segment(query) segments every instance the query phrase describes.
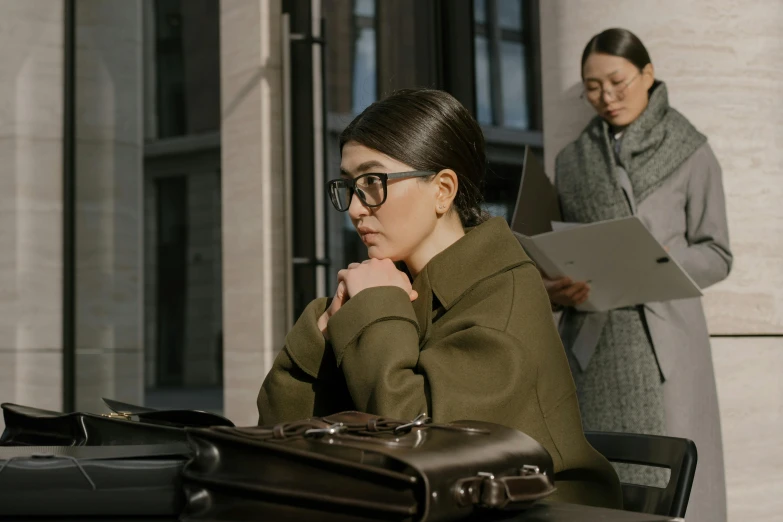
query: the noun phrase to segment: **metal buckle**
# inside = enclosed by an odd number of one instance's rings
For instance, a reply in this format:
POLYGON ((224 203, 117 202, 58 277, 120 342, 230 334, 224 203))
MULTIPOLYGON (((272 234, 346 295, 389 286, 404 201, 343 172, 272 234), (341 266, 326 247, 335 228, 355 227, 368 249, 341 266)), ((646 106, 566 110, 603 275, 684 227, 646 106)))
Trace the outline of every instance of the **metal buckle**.
POLYGON ((422 413, 416 417, 413 421, 409 423, 403 424, 394 428, 394 434, 407 429, 411 429, 415 427, 420 427, 426 424, 431 422, 432 418, 428 417, 426 413, 422 413))
POLYGON ((127 420, 132 420, 132 413, 128 412, 120 411, 122 412, 114 412, 107 414, 101 414, 101 416, 108 418, 115 418, 127 420))
POLYGON ((304 434, 306 436, 313 436, 334 435, 338 434, 347 430, 349 428, 343 423, 335 423, 325 428, 315 428, 306 430, 304 434))
POLYGON ((526 476, 524 475, 541 474, 540 469, 538 466, 532 465, 523 465, 520 469, 520 475, 526 476))

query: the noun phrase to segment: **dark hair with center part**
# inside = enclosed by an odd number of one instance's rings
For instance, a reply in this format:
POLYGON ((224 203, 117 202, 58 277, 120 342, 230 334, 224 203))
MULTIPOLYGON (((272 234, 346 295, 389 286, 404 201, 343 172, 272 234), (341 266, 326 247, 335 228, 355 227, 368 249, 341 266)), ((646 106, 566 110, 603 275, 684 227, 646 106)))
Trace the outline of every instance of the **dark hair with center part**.
POLYGON ((490 217, 481 209, 486 163, 484 136, 477 122, 462 104, 449 94, 443 91, 428 89, 404 89, 396 92, 385 98, 370 105, 350 123, 340 136, 340 152, 348 141, 353 141, 380 152, 417 170, 438 172, 445 169, 452 169, 458 175, 458 189, 453 205, 464 227, 476 226, 490 217))
POLYGON ((651 63, 651 60, 647 50, 639 38, 634 34, 626 29, 618 28, 610 28, 592 37, 586 46, 583 52, 581 62, 582 70, 590 54, 599 53, 624 58, 630 62, 640 71, 647 65, 651 63))

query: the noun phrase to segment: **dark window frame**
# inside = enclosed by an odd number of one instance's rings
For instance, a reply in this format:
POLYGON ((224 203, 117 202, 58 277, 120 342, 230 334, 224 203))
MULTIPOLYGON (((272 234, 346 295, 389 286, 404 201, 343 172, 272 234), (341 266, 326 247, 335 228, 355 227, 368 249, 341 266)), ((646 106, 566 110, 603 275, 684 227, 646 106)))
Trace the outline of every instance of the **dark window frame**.
POLYGON ((521 11, 520 30, 499 27, 497 2, 502 0, 485 0, 485 22, 475 21, 475 10, 471 11, 473 22, 473 37, 482 36, 487 38, 490 62, 490 97, 492 122, 483 126, 515 130, 521 132, 520 137, 524 140, 524 144, 538 145, 539 140, 532 134, 539 133, 543 130, 541 87, 539 8, 538 0, 521 0, 521 11), (517 129, 505 126, 505 113, 502 100, 502 85, 500 57, 500 46, 502 42, 520 43, 523 47, 526 65, 525 78, 528 100, 529 129, 517 129))

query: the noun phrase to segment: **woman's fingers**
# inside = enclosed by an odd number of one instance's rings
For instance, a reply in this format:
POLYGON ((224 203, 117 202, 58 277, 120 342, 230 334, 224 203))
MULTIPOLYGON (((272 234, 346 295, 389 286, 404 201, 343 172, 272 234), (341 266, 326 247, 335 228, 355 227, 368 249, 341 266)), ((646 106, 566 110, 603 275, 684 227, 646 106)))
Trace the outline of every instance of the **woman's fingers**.
POLYGON ((586 288, 587 288, 586 284, 581 282, 577 282, 564 289, 562 292, 563 296, 569 299, 573 299, 577 294, 581 292, 586 288))
POLYGON ((579 282, 570 284, 566 287, 554 292, 550 292, 550 299, 557 304, 568 306, 577 306, 586 300, 589 294, 590 288, 586 282, 579 282))
POLYGON ((577 306, 585 302, 589 296, 590 289, 591 288, 587 287, 582 290, 582 291, 578 293, 573 297, 574 305, 577 306))
POLYGON ((543 279, 546 288, 549 293, 557 292, 567 287, 573 283, 569 278, 566 277, 554 280, 547 279, 543 279))

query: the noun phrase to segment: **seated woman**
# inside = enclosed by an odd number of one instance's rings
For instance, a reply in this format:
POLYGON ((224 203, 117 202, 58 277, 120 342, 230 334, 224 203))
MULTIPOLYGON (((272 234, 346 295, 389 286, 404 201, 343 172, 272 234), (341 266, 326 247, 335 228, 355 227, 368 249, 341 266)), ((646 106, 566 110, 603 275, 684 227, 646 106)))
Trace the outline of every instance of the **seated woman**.
POLYGON ((553 457, 558 500, 611 507, 621 506, 619 482, 610 464, 587 443, 582 430, 575 388, 568 362, 552 318, 548 297, 538 272, 502 218, 486 219, 479 206, 486 163, 483 134, 475 120, 454 97, 437 90, 404 90, 371 105, 346 128, 340 137, 342 178, 328 182, 329 195, 337 211, 347 211, 371 258, 339 271, 335 297, 313 300, 296 323, 258 395, 259 423, 265 425, 352 409, 398 419, 412 419, 425 411, 436 423, 468 419, 499 423, 527 433, 541 443, 553 457), (394 265, 402 261, 413 280, 394 265))

